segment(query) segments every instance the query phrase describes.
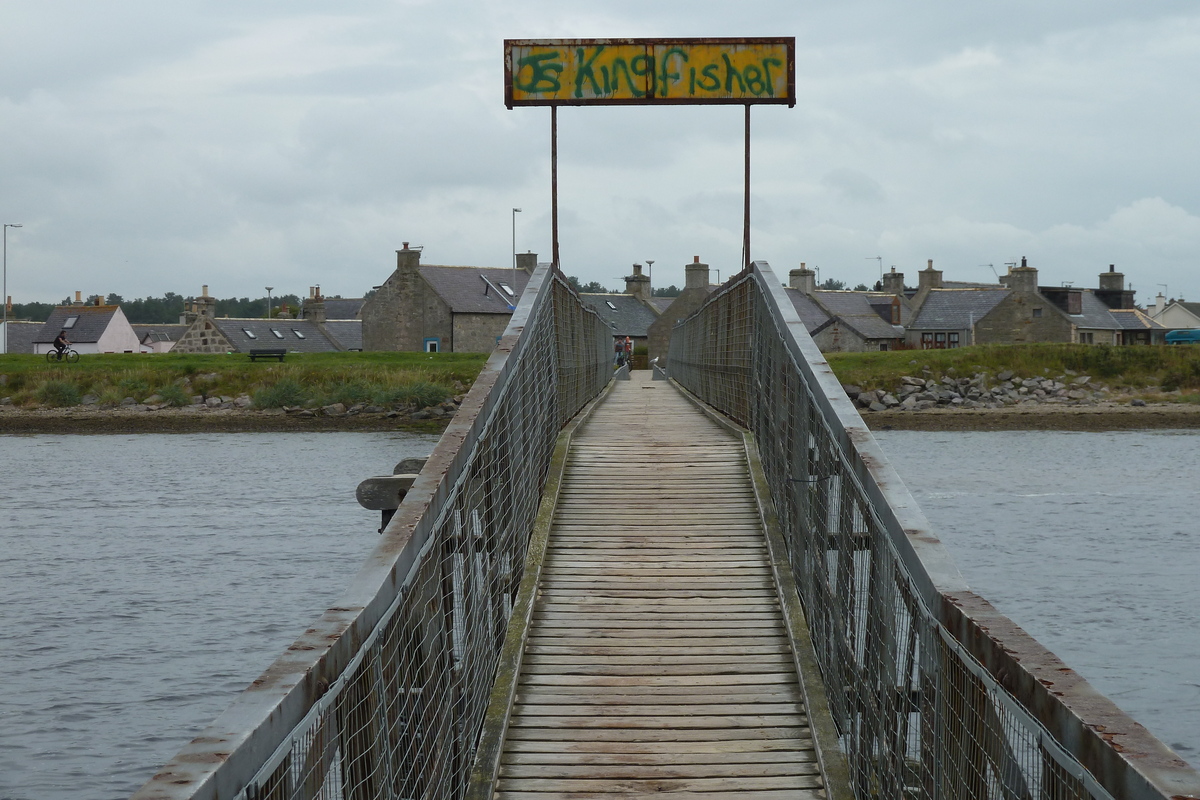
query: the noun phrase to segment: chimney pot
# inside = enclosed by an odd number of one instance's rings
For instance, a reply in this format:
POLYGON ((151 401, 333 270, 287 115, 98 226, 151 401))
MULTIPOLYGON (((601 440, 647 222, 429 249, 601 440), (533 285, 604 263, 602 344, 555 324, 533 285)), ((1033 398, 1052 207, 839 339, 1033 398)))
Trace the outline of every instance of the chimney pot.
POLYGON ((202 285, 202 297, 208 297, 208 285, 202 285))
POLYGON ((1109 271, 1110 273, 1115 272, 1115 264, 1110 264, 1109 267, 1109 271))
POLYGON ((409 242, 406 241, 402 243, 402 249, 407 250, 409 249, 409 242))
POLYGON ((696 255, 695 257, 694 255, 694 259, 693 263, 700 263, 700 259, 698 255, 696 255))
POLYGON ((933 269, 933 259, 928 259, 927 262, 927 268, 929 269, 933 269))

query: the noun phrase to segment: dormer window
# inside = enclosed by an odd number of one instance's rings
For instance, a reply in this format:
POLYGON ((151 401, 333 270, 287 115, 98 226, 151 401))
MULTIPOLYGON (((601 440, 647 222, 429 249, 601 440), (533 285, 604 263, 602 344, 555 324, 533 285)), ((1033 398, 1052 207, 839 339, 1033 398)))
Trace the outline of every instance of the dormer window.
POLYGON ((242 330, 249 339, 257 339, 256 334, 248 328, 243 328, 242 330))
POLYGON ((272 334, 279 339, 284 339, 284 335, 279 331, 275 329, 270 329, 272 334))
POLYGON ((77 322, 79 318, 78 316, 71 316, 66 319, 62 326, 63 329, 70 329, 74 327, 77 322))

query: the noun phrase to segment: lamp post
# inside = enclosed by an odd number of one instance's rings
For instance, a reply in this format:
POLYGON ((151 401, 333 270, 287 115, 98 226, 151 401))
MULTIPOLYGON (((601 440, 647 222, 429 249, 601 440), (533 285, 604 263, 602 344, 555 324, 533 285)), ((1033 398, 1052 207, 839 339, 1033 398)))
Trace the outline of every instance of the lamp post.
POLYGON ((3 305, 3 348, 1 352, 5 355, 8 355, 7 344, 7 333, 8 335, 7 322, 8 299, 7 290, 7 228, 18 228, 23 227, 22 224, 3 223, 3 286, 0 290, 0 301, 3 305))
POLYGON ((517 269, 516 258, 515 229, 515 217, 516 213, 519 213, 523 210, 520 208, 512 208, 512 254, 513 276, 513 291, 516 292, 516 273, 517 269))
POLYGON ((268 294, 267 314, 266 317, 270 321, 271 315, 271 293, 274 287, 269 286, 265 287, 268 294))
POLYGON ((651 295, 653 298, 653 287, 654 287, 652 275, 652 266, 655 260, 651 259, 646 259, 647 266, 648 270, 648 277, 650 278, 651 290, 651 295))

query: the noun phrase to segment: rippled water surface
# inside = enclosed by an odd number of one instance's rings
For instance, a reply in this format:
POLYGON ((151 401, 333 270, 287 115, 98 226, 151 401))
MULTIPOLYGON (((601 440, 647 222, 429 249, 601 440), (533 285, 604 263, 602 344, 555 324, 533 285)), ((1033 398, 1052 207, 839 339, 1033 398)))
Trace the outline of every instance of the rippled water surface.
POLYGON ((1200 766, 1200 520, 1200 432, 1137 431, 1098 433, 1049 432, 884 432, 876 437, 954 558, 968 583, 1191 763, 1200 766))
POLYGON ((381 433, 241 434, 93 436, 0 436, 0 800, 127 797, 184 744, 206 726, 327 607, 334 603, 378 538, 379 514, 357 506, 353 490, 363 477, 389 473, 400 458, 429 454, 437 437, 381 433))

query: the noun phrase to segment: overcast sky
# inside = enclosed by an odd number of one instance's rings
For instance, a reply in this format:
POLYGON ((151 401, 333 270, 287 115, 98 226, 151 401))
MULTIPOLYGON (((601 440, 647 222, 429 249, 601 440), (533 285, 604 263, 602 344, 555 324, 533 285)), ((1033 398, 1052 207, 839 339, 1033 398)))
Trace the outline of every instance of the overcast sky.
MULTIPOLYGON (((424 246, 424 263, 510 266, 515 206, 517 250, 550 255, 549 110, 503 107, 503 39, 630 36, 796 36, 798 106, 758 106, 753 113, 752 257, 768 261, 782 278, 802 262, 851 285, 878 279, 879 263, 905 272, 911 285, 930 257, 948 280, 985 280, 1025 255, 1046 285, 1096 286, 1096 275, 1113 262, 1147 304, 1165 283, 1171 296, 1200 299, 1200 111, 1193 95, 1200 72, 1200 7, 1184 0, 1044 0, 985 4, 943 0, 758 0, 754 2, 461 2, 454 0, 171 0, 0 0, 0 222, 24 223, 8 233, 8 290, 16 302, 59 300, 74 291, 124 295, 198 294, 202 283, 219 297, 296 292, 318 283, 327 295, 359 296, 389 276, 402 241, 424 246)), ((564 108, 559 113, 560 242, 564 272, 616 288, 633 263, 653 259, 654 285, 683 284, 683 266, 697 255, 726 278, 738 269, 741 248, 742 108, 706 107, 564 108)))

